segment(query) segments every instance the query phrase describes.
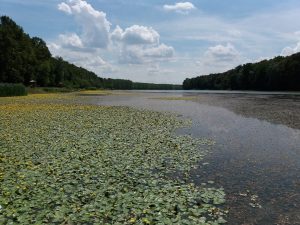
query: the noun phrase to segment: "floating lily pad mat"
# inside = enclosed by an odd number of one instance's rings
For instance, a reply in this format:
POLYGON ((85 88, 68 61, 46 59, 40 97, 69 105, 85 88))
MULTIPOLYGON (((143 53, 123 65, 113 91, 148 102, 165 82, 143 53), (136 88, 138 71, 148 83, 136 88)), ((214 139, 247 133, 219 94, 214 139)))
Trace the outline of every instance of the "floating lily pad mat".
POLYGON ((194 139, 188 136, 174 136, 174 130, 179 127, 186 126, 187 122, 180 120, 175 116, 151 111, 139 110, 126 107, 111 107, 76 104, 73 98, 81 98, 68 95, 50 95, 7 98, 0 99, 0 224, 190 224, 216 224, 225 223, 224 212, 221 208, 225 195, 223 189, 199 187, 169 175, 175 173, 188 174, 191 169, 196 166, 206 153, 200 146, 210 145, 209 141, 194 139))

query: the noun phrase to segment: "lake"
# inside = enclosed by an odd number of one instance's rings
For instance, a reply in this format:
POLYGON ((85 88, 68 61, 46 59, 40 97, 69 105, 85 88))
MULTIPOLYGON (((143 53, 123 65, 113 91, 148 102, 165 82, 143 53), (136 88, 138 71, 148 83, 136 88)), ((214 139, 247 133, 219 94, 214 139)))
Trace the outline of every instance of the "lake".
POLYGON ((191 179, 198 185, 204 185, 203 181, 211 180, 218 187, 224 187, 227 194, 227 201, 225 206, 229 211, 228 219, 229 224, 300 224, 300 93, 264 92, 194 91, 127 91, 125 92, 116 92, 112 95, 97 97, 92 97, 92 102, 101 105, 107 105, 128 106, 175 113, 182 117, 192 119, 192 127, 178 130, 178 134, 189 134, 195 137, 203 137, 215 140, 216 144, 212 148, 211 152, 200 165, 198 169, 194 170, 191 175, 191 179))

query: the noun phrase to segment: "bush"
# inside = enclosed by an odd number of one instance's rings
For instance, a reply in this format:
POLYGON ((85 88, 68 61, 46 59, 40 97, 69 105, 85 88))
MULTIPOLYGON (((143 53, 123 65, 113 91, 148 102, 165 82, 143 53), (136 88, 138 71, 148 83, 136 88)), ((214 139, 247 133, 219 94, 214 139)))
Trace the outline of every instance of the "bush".
POLYGON ((22 96, 27 95, 27 92, 25 86, 22 84, 16 84, 4 83, 0 83, 0 97, 13 96, 22 96))

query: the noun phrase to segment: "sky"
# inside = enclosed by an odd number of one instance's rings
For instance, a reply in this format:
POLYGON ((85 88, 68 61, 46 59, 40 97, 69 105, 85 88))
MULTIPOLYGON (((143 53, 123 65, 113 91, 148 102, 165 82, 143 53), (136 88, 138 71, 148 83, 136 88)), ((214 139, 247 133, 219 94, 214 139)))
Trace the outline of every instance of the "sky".
POLYGON ((166 83, 181 84, 184 79, 201 75, 226 71, 241 64, 272 58, 279 55, 286 56, 300 51, 300 0, 294 0, 195 0, 191 1, 131 0, 0 0, 0 15, 7 15, 15 21, 31 36, 38 36, 45 40, 53 56, 60 56, 70 62, 95 72, 99 77, 104 77, 128 79, 139 82, 166 83))

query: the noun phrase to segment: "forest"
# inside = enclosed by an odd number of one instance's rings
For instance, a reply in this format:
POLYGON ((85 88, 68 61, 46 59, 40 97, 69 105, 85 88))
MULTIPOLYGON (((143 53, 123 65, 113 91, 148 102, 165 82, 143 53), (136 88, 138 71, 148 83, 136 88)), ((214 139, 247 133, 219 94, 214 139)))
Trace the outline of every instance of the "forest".
POLYGON ((21 83, 27 86, 31 85, 34 80, 36 86, 45 87, 90 88, 123 89, 176 89, 181 88, 181 85, 136 83, 129 80, 118 79, 102 78, 93 72, 89 71, 85 68, 79 67, 66 61, 60 57, 53 57, 48 48, 45 41, 38 37, 31 37, 23 31, 23 28, 16 24, 12 19, 7 16, 1 16, 0 23, 0 83, 21 83))
POLYGON ((183 89, 193 89, 216 90, 252 90, 275 91, 300 91, 300 53, 298 53, 293 55, 285 57, 279 56, 269 60, 264 60, 257 63, 249 63, 242 65, 240 65, 233 69, 223 73, 219 73, 195 77, 196 78, 185 79, 183 83, 183 89))

